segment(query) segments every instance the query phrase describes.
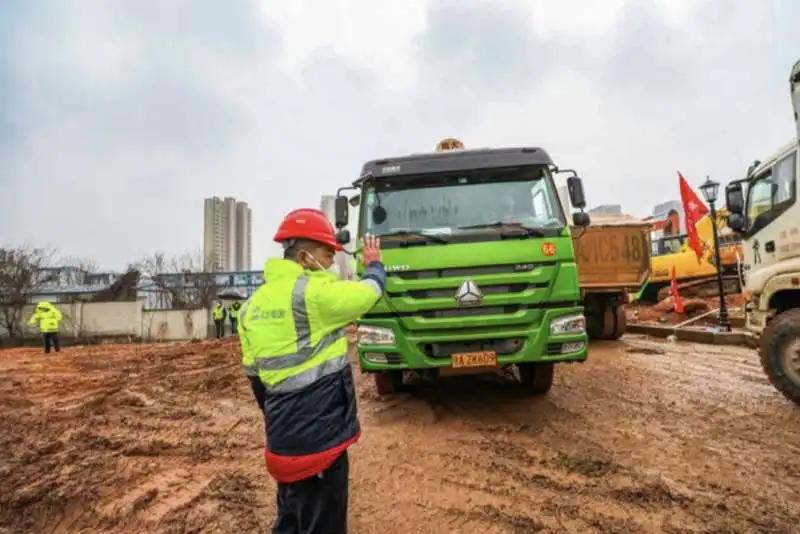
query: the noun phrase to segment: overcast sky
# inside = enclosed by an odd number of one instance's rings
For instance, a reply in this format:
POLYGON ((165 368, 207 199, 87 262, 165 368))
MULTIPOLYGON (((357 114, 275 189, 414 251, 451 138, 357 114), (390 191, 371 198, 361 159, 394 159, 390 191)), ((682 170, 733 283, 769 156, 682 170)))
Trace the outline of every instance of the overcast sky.
POLYGON ((457 136, 469 147, 537 144, 548 149, 558 165, 577 169, 583 177, 590 205, 618 203, 634 215, 648 215, 654 204, 677 197, 677 168, 696 186, 709 174, 723 183, 738 177, 753 159, 766 157, 793 135, 788 89, 789 69, 800 56, 800 3, 796 0, 603 0, 382 1, 368 0, 294 0, 287 2, 244 0, 3 0, 0 4, 0 242, 48 243, 67 253, 89 257, 109 268, 122 268, 128 260, 159 250, 174 254, 202 246, 202 198, 232 195, 253 207, 254 268, 276 250, 270 241, 281 215, 295 207, 318 206, 319 197, 354 179, 366 159, 431 150, 444 136, 457 136))

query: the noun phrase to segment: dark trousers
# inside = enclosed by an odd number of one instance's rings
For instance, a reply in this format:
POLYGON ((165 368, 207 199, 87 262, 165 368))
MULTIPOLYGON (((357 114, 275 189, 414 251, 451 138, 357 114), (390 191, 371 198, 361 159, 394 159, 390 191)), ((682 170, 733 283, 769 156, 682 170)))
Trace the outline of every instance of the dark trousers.
POLYGON ((55 352, 60 352, 59 337, 57 332, 50 332, 46 333, 43 333, 44 353, 50 353, 51 345, 55 350, 55 352))
POLYGON ((225 328, 224 327, 224 319, 222 320, 214 320, 216 331, 216 338, 222 338, 224 335, 225 328))
POLYGON ((234 335, 237 333, 237 319, 233 318, 230 319, 231 330, 231 334, 234 335))
POLYGON ((277 483, 277 515, 272 534, 347 534, 347 522, 349 475, 349 460, 346 450, 328 469, 317 476, 289 484, 277 483))

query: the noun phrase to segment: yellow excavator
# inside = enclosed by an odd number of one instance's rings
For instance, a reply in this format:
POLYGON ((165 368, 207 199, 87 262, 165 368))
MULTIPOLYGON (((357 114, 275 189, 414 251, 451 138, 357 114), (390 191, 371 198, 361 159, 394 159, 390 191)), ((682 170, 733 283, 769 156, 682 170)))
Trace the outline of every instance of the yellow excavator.
MULTIPOLYGON (((717 275, 713 239, 713 229, 710 215, 706 215, 695 225, 703 248, 703 252, 699 262, 695 253, 689 246, 686 234, 664 236, 652 241, 651 274, 639 297, 641 301, 656 302, 668 296, 673 266, 681 295, 685 297, 709 297, 718 295, 717 275)), ((726 294, 741 292, 739 269, 742 254, 740 237, 733 233, 727 224, 728 209, 723 208, 716 211, 716 215, 723 277, 723 289, 726 294)))

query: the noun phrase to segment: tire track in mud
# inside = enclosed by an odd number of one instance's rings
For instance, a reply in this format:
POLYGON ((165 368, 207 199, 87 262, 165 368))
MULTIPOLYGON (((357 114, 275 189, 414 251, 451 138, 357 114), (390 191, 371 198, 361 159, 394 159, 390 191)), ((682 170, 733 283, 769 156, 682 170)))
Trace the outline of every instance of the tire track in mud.
MULTIPOLYGON (((497 389, 494 382, 467 381, 459 388, 453 378, 434 395, 419 389, 381 409, 381 420, 388 421, 392 411, 402 411, 402 419, 411 418, 410 412, 428 409, 436 415, 420 428, 422 432, 392 469, 419 484, 413 495, 447 491, 459 496, 422 500, 411 496, 399 505, 432 509, 447 517, 451 531, 522 532, 577 532, 638 533, 646 531, 716 533, 790 533, 800 518, 800 510, 776 495, 776 484, 763 496, 736 489, 729 477, 728 482, 714 483, 713 466, 695 474, 682 469, 669 478, 668 460, 677 465, 709 456, 687 457, 680 453, 712 429, 702 419, 714 413, 721 438, 735 413, 718 406, 712 411, 687 409, 708 395, 700 388, 684 391, 684 403, 679 406, 653 394, 653 388, 668 392, 681 383, 660 368, 643 361, 654 354, 624 354, 623 347, 604 345, 596 359, 600 365, 562 366, 553 391, 546 399, 519 399, 507 389, 497 389), (673 451, 659 463, 648 465, 644 444, 655 452, 667 446, 673 451), (434 447, 427 445, 434 434, 449 436, 434 447), (624 450, 630 446, 642 453, 627 461, 624 450), (685 435, 679 430, 694 426, 696 430, 685 435), (595 398, 594 404, 584 401, 587 394, 595 398), (642 385, 633 390, 621 384, 642 385), (705 472, 707 477, 686 478, 705 472)), ((759 367, 741 363, 747 359, 738 356, 720 357, 714 354, 702 363, 683 366, 702 383, 722 374, 738 381, 742 370, 753 375, 759 367)), ((663 349, 655 355, 679 365, 698 356, 692 352, 676 356, 663 349)), ((728 383, 723 379, 712 386, 723 392, 728 383)), ((742 396, 752 399, 753 391, 743 391, 742 396)), ((367 394, 366 404, 379 398, 367 394)), ((742 447, 731 442, 729 450, 742 447)))
POLYGON ((774 389, 768 382, 754 353, 747 354, 736 348, 731 348, 728 352, 714 351, 704 351, 692 345, 684 344, 656 344, 652 342, 635 341, 626 343, 629 347, 627 352, 642 366, 668 376, 672 385, 680 385, 679 389, 685 393, 691 392, 697 395, 699 389, 706 395, 713 394, 714 400, 721 401, 730 401, 732 396, 749 398, 755 395, 763 397, 775 397, 774 389))

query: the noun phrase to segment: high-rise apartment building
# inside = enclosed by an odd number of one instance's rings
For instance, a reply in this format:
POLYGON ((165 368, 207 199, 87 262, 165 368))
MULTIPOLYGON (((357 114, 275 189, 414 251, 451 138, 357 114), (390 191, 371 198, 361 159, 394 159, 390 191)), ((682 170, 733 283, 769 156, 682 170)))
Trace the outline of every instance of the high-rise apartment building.
POLYGON ((251 248, 252 240, 251 220, 252 216, 251 210, 245 202, 240 202, 231 197, 220 198, 213 197, 204 199, 204 268, 209 271, 234 271, 251 270, 252 258, 251 248))

